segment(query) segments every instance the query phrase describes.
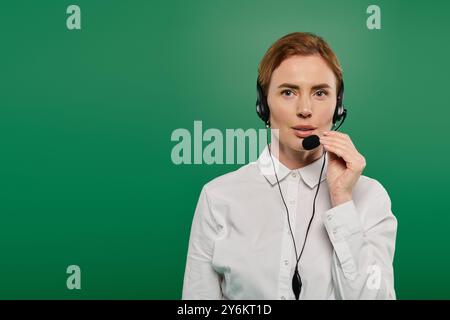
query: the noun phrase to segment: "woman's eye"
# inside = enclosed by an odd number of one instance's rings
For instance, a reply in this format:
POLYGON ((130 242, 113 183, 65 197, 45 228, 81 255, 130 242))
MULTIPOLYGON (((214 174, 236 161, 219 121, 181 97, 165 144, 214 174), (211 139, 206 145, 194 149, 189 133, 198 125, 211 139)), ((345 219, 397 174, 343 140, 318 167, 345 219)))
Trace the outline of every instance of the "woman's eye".
POLYGON ((318 93, 322 93, 323 95, 319 95, 319 97, 323 97, 321 96, 325 95, 326 97, 327 93, 327 92, 323 90, 320 90, 316 92, 318 93))
POLYGON ((282 94, 289 93, 287 96, 290 97, 293 92, 290 90, 284 90, 283 89, 282 94))

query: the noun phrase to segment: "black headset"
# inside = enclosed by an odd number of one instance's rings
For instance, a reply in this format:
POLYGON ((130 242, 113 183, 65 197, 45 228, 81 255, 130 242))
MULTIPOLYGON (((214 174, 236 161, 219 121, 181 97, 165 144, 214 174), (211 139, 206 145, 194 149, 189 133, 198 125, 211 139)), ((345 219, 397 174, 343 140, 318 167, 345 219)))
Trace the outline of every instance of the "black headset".
MULTIPOLYGON (((325 164, 326 159, 325 156, 326 154, 324 150, 323 156, 324 160, 322 166, 313 203, 313 212, 308 224, 304 241, 300 254, 298 255, 294 236, 292 230, 289 217, 289 210, 286 204, 280 185, 277 173, 276 174, 275 165, 272 156, 268 138, 266 134, 268 149, 274 170, 274 172, 281 197, 286 210, 287 218, 288 223, 294 246, 296 258, 296 263, 292 280, 292 287, 296 300, 298 300, 301 292, 302 282, 298 267, 299 261, 304 250, 307 238, 315 213, 315 203, 319 191, 321 179, 325 164)), ((338 130, 345 120, 348 111, 343 107, 344 88, 344 84, 342 79, 337 98, 337 102, 333 117, 333 130, 338 130), (341 121, 338 127, 334 128, 335 124, 339 121, 341 121)), ((266 97, 258 80, 257 83, 257 92, 256 111, 258 115, 264 122, 267 128, 270 127, 269 118, 270 120, 270 111, 268 106, 266 97)))
MULTIPOLYGON (((256 107, 256 111, 260 119, 264 122, 266 126, 269 126, 270 110, 268 106, 267 99, 260 84, 257 79, 257 94, 256 107)), ((347 114, 347 109, 343 106, 344 90, 344 83, 341 79, 341 83, 337 98, 337 102, 334 113, 333 118, 333 126, 340 120, 344 120, 347 114)))

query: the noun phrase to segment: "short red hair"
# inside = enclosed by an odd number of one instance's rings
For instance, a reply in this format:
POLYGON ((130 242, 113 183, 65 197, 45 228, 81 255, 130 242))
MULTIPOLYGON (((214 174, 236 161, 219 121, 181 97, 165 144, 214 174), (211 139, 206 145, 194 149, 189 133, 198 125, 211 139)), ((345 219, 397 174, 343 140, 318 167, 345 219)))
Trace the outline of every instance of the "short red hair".
POLYGON ((275 42, 267 51, 261 61, 258 68, 258 80, 266 97, 273 71, 286 59, 292 56, 299 55, 306 56, 318 54, 323 58, 332 70, 336 77, 337 83, 337 95, 343 77, 342 73, 342 69, 336 56, 329 46, 321 37, 309 32, 294 32, 284 36, 275 42))

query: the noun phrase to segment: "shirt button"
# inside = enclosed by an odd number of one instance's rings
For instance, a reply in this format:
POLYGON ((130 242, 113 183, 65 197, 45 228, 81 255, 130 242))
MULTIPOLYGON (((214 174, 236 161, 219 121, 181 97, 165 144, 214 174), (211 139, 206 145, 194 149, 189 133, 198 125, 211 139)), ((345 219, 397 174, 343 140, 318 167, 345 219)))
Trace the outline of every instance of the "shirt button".
POLYGON ((284 260, 285 267, 286 266, 290 263, 289 262, 288 260, 284 260))
POLYGON ((292 172, 291 176, 294 178, 298 177, 297 176, 296 172, 292 172))
POLYGON ((344 271, 348 272, 353 270, 354 268, 353 262, 352 264, 351 262, 349 263, 344 264, 343 269, 344 271))
POLYGON ((328 221, 331 221, 332 219, 332 215, 328 215, 327 218, 328 221))
POLYGON ((281 296, 281 300, 286 300, 285 296, 281 296))

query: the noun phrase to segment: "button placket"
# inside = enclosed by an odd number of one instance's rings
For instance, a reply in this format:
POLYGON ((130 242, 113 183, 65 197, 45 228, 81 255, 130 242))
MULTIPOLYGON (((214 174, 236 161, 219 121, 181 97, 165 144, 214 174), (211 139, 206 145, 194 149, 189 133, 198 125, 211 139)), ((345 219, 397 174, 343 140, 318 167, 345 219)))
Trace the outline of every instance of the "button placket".
MULTIPOLYGON (((294 171, 290 173, 290 177, 288 180, 288 202, 289 206, 293 209, 290 210, 295 211, 295 206, 297 202, 298 182, 298 173, 294 171)), ((291 214, 291 218, 294 214, 293 213, 291 214)), ((292 217, 291 220, 293 219, 292 217)))

